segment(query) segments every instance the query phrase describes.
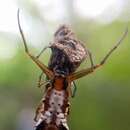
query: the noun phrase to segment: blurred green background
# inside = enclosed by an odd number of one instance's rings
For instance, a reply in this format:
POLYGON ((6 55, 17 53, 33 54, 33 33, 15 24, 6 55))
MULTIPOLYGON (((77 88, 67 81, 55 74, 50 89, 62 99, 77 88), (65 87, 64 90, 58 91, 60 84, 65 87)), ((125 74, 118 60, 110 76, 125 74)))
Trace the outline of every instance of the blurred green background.
MULTIPOLYGON (((122 35, 126 27, 130 28, 130 0, 87 0, 49 0, 45 1, 35 0, 6 0, 4 1, 0 0, 0 11, 0 104, 1 102, 0 111, 0 130, 33 130, 33 120, 35 109, 43 94, 42 90, 36 87, 39 74, 41 73, 39 69, 29 58, 25 53, 20 35, 18 30, 17 21, 17 9, 20 8, 20 17, 22 26, 31 52, 35 55, 37 55, 45 45, 48 45, 50 41, 53 41, 53 35, 59 25, 65 23, 71 25, 78 38, 83 41, 87 48, 91 49, 95 64, 100 62, 105 55, 114 45, 122 35)), ((71 130, 130 130, 130 41, 129 32, 125 39, 116 51, 112 55, 104 66, 94 72, 94 73, 76 81, 76 82, 78 88, 75 99, 71 99, 71 110, 69 118, 69 125, 71 130)), ((40 59, 47 65, 51 51, 48 49, 40 59)), ((90 62, 86 60, 79 69, 90 66, 90 62)))

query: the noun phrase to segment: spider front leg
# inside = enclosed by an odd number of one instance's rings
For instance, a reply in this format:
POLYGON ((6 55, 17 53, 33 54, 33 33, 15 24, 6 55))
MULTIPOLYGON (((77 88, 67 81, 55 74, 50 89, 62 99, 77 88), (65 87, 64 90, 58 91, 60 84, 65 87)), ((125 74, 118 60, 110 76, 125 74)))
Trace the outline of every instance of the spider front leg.
POLYGON ((30 53, 27 46, 26 40, 23 33, 20 23, 19 13, 19 9, 17 13, 18 24, 19 30, 22 37, 25 49, 25 51, 27 54, 39 67, 50 79, 52 79, 54 75, 52 71, 47 68, 49 67, 46 66, 39 60, 30 53))
POLYGON ((103 66, 103 65, 112 53, 120 44, 126 36, 128 32, 128 28, 126 28, 126 29, 122 36, 117 43, 106 55, 101 61, 99 64, 95 65, 94 65, 90 68, 84 69, 78 72, 76 72, 68 76, 69 81, 73 81, 87 75, 91 73, 96 69, 102 66, 103 66))

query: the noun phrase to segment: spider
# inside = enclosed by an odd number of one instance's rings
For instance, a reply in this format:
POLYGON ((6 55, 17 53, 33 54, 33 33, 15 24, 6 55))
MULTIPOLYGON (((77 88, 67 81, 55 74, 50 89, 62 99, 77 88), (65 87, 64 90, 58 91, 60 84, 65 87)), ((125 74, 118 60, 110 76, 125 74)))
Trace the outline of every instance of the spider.
POLYGON ((36 57, 31 54, 28 48, 27 43, 20 24, 19 11, 18 9, 18 14, 17 14, 19 30, 22 37, 25 49, 26 54, 32 59, 34 63, 36 63, 39 68, 41 69, 42 73, 39 78, 39 87, 45 84, 46 90, 42 99, 36 110, 36 114, 35 119, 36 123, 35 128, 37 130, 69 130, 69 128, 67 124, 67 117, 69 113, 70 106, 69 104, 69 100, 70 94, 72 97, 71 85, 74 81, 80 78, 92 73, 93 72, 98 68, 104 65, 104 64, 108 58, 112 53, 120 44, 126 36, 128 32, 128 27, 125 31, 122 36, 116 44, 105 56, 101 61, 99 64, 94 65, 91 53, 88 49, 86 49, 82 42, 77 39, 74 33, 69 26, 65 25, 60 26, 56 32, 54 34, 54 40, 49 46, 44 48, 36 57), (48 66, 44 65, 39 59, 40 55, 48 48, 50 48, 52 52, 48 65, 48 66), (77 72, 77 68, 79 67, 83 60, 87 58, 87 56, 89 57, 91 65, 91 67, 84 69, 81 70, 77 72), (43 73, 46 75, 46 80, 47 81, 43 82, 41 80, 43 73))

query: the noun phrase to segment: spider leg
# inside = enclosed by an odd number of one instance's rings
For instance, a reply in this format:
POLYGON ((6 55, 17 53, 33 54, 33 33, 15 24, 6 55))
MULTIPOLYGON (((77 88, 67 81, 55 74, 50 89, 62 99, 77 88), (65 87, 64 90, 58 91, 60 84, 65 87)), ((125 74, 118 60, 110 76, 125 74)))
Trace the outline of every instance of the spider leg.
MULTIPOLYGON (((52 81, 49 80, 41 82, 39 86, 37 87, 45 86, 51 82, 52 81)), ((46 90, 48 88, 45 88, 45 92, 46 90)))
POLYGON ((74 89, 72 94, 72 98, 74 98, 77 90, 77 86, 75 82, 76 81, 73 81, 73 85, 74 89))
POLYGON ((45 46, 41 51, 36 57, 37 58, 39 58, 46 49, 50 47, 51 46, 45 46))
POLYGON ((42 83, 41 82, 43 74, 43 72, 39 75, 38 82, 37 88, 38 86, 40 88, 42 83))
POLYGON ((50 70, 49 70, 47 66, 46 66, 39 60, 31 54, 30 53, 28 49, 27 43, 22 30, 20 23, 19 13, 19 9, 18 8, 17 17, 19 30, 22 37, 25 49, 25 51, 27 54, 39 67, 48 77, 52 79, 53 77, 53 72, 50 70))
POLYGON ((121 38, 120 38, 116 44, 107 54, 103 59, 100 64, 101 64, 101 65, 105 63, 108 58, 112 53, 121 43, 124 39, 128 33, 128 27, 127 27, 121 38))
POLYGON ((92 69, 94 66, 92 55, 90 51, 88 50, 87 49, 89 57, 92 69))
POLYGON ((122 36, 116 44, 106 55, 101 61, 99 64, 93 66, 93 67, 85 69, 82 70, 74 73, 68 76, 69 81, 72 81, 78 79, 91 73, 96 69, 102 66, 106 61, 115 49, 119 46, 126 36, 128 32, 128 28, 126 28, 126 29, 122 36))

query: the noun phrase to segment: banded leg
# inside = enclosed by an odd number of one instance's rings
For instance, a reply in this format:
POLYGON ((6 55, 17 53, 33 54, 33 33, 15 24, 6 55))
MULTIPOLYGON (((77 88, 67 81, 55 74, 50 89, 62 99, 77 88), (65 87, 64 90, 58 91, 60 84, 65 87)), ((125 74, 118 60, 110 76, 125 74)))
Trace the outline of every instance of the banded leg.
POLYGON ((45 74, 51 79, 53 78, 53 72, 50 70, 49 70, 47 66, 46 66, 39 60, 31 54, 30 53, 28 49, 28 48, 24 35, 20 24, 19 11, 19 9, 17 13, 18 24, 19 30, 22 37, 25 49, 25 51, 30 58, 34 61, 45 74))
POLYGON ((122 36, 117 43, 107 54, 99 64, 93 66, 93 67, 81 70, 82 71, 76 72, 74 73, 69 76, 68 77, 69 81, 72 81, 78 79, 91 73, 96 69, 103 65, 112 53, 120 44, 126 36, 128 32, 128 27, 123 34, 122 36))

